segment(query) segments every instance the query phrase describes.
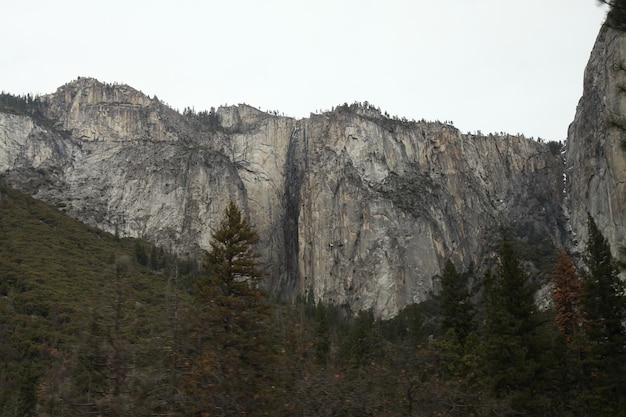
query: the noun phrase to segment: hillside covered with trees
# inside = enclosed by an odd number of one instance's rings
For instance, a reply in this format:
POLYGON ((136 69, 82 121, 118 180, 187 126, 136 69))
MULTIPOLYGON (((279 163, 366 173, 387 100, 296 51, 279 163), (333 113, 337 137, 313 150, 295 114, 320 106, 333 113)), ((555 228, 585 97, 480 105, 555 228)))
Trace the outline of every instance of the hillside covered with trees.
POLYGON ((308 299, 286 304, 267 295, 257 283, 265 276, 253 247, 259 238, 233 203, 229 206, 205 260, 180 260, 140 240, 118 238, 68 218, 61 212, 3 185, 0 194, 0 416, 197 416, 285 415, 320 416, 464 416, 521 415, 568 416, 619 416, 625 413, 626 363, 624 317, 626 310, 623 284, 606 240, 589 217, 590 237, 582 268, 564 252, 554 253, 553 310, 541 311, 536 307, 534 282, 516 251, 520 246, 504 237, 495 267, 483 278, 470 271, 458 272, 452 262, 447 262, 440 277, 443 292, 425 303, 409 306, 391 320, 378 320, 371 311, 352 312, 346 307, 311 303, 308 299))

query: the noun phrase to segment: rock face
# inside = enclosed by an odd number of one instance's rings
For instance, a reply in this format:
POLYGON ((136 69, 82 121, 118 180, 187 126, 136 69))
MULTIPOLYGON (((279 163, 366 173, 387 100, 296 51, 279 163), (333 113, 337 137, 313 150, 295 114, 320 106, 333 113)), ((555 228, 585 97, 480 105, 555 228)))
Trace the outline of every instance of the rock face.
POLYGON ((41 97, 41 106, 47 118, 55 122, 54 129, 46 129, 33 124, 31 119, 21 116, 3 114, 3 161, 2 170, 15 185, 39 198, 59 205, 71 215, 105 230, 123 235, 145 237, 177 252, 189 252, 208 245, 212 228, 231 198, 246 208, 245 190, 235 167, 224 154, 194 143, 210 142, 210 137, 185 123, 179 114, 127 86, 109 86, 92 79, 80 79, 74 83, 61 87, 54 95, 41 97), (187 140, 193 133, 194 141, 187 140))
POLYGON ((519 136, 462 134, 451 125, 435 122, 410 122, 390 119, 369 105, 347 105, 300 120, 268 114, 245 105, 221 108, 211 115, 211 123, 194 114, 185 116, 127 86, 103 84, 85 77, 61 87, 53 94, 41 97, 38 106, 44 119, 0 112, 0 170, 11 184, 59 207, 71 215, 103 229, 128 236, 143 237, 177 253, 196 254, 207 247, 229 200, 236 201, 262 236, 259 248, 270 274, 269 289, 289 298, 299 295, 362 309, 371 308, 383 318, 393 315, 406 304, 423 300, 439 289, 437 277, 446 258, 451 257, 459 269, 481 264, 492 252, 504 229, 527 242, 547 241, 558 246, 568 241, 563 213, 563 157, 550 146, 519 136))
POLYGON ((297 288, 313 291, 314 298, 349 304, 359 309, 372 308, 383 315, 392 314, 401 306, 424 299, 437 289, 437 281, 432 278, 438 274, 446 257, 452 257, 458 265, 478 264, 498 239, 500 227, 512 228, 529 239, 546 238, 560 240, 560 189, 558 179, 562 171, 561 157, 551 154, 546 145, 514 136, 469 136, 460 134, 456 128, 440 123, 400 123, 387 120, 372 110, 340 108, 333 113, 315 116, 303 123, 298 143, 303 142, 300 159, 305 161, 298 186, 294 187, 299 190, 297 273, 289 273, 287 277, 299 277, 297 288))
POLYGON ((587 239, 587 212, 593 216, 614 251, 626 243, 626 150, 621 145, 626 138, 626 33, 604 26, 598 36, 585 72, 583 95, 579 102, 574 120, 569 127, 567 145, 567 180, 568 208, 575 247, 582 251, 587 239))

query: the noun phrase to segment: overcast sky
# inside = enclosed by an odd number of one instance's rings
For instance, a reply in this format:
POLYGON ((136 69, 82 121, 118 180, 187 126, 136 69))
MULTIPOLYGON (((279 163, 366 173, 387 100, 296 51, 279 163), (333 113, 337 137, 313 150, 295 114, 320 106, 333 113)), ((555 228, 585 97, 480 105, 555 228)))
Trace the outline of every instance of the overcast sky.
POLYGON ((391 114, 410 119, 450 120, 463 131, 503 132, 563 141, 581 95, 583 71, 606 12, 595 0, 322 0, 311 1, 291 0, 123 0, 92 1, 84 0, 0 0, 0 90, 16 94, 45 94, 80 76, 92 76, 104 82, 126 83, 181 110, 187 106, 200 110, 227 104, 246 103, 265 110, 278 110, 288 116, 305 117, 310 113, 339 104, 366 100, 391 114))

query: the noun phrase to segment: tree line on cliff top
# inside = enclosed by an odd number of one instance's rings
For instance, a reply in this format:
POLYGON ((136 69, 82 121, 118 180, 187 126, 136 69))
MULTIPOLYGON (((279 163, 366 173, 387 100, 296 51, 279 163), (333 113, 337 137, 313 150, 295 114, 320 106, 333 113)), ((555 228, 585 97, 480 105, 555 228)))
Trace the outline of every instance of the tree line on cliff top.
POLYGON ((609 10, 607 13, 606 24, 611 27, 615 29, 623 31, 626 30, 626 0, 596 0, 600 4, 605 4, 609 6, 609 10))

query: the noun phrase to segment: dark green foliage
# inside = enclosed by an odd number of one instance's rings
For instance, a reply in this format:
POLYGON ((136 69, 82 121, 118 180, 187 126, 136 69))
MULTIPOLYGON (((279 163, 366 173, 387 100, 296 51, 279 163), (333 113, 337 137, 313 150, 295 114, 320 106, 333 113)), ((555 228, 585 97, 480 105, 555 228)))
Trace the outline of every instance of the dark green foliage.
POLYGON ((380 324, 383 335, 387 340, 394 342, 409 342, 415 346, 419 343, 424 340, 425 333, 424 328, 424 320, 421 306, 418 304, 410 304, 402 309, 396 316, 388 320, 384 321, 380 324))
MULTIPOLYGON (((586 295, 585 300, 585 311, 591 324, 588 334, 591 339, 597 341, 603 341, 616 336, 620 336, 624 333, 623 322, 625 318, 626 308, 625 290, 623 282, 618 277, 619 272, 616 261, 612 255, 608 242, 597 227, 593 218, 589 214, 588 219, 588 228, 589 236, 584 261, 587 269, 584 274, 586 295)), ((617 345, 626 340, 616 340, 617 345)))
POLYGON ((322 304, 321 304, 316 308, 315 317, 316 326, 315 324, 315 359, 318 364, 326 365, 330 360, 331 348, 331 324, 332 318, 331 313, 331 309, 322 304))
POLYGON ((623 399, 626 395, 626 331, 624 324, 626 317, 626 306, 625 287, 618 275, 619 271, 616 260, 612 255, 608 242, 596 225, 594 219, 588 214, 588 231, 589 235, 584 260, 586 268, 583 274, 585 295, 583 301, 587 324, 586 336, 588 343, 588 352, 584 362, 589 379, 592 394, 589 401, 596 410, 606 413, 615 413, 619 410, 626 410, 626 404, 623 399))
POLYGON ((208 415, 409 416, 423 415, 462 416, 522 415, 599 417, 620 415, 624 371, 623 342, 623 289, 606 240, 591 220, 586 263, 585 286, 590 295, 584 304, 594 318, 568 341, 558 330, 551 312, 538 312, 534 302, 534 286, 517 250, 531 256, 532 243, 503 242, 496 269, 485 278, 485 301, 474 310, 483 312, 481 325, 475 330, 467 303, 467 275, 460 275, 449 261, 442 272, 443 295, 422 303, 408 305, 392 319, 380 320, 370 310, 354 314, 347 307, 308 302, 274 305, 258 285, 263 276, 253 248, 259 237, 231 204, 202 267, 195 259, 181 260, 140 240, 121 239, 72 220, 61 213, 5 186, 0 191, 0 416, 40 416, 85 415, 100 416, 208 415))
POLYGON ((618 275, 618 264, 613 257, 607 240, 598 228, 593 218, 588 215, 588 240, 583 258, 585 266, 579 273, 573 261, 562 252, 559 257, 555 271, 553 294, 556 313, 555 322, 562 334, 554 340, 546 356, 550 358, 549 365, 554 372, 550 376, 559 389, 552 393, 553 400, 563 414, 577 416, 626 416, 626 405, 624 401, 626 382, 626 331, 623 324, 626 319, 625 287, 618 275))
POLYGON ((257 285, 266 273, 256 265, 257 256, 252 247, 260 238, 243 217, 235 203, 231 202, 225 212, 219 229, 213 234, 211 249, 207 254, 205 263, 206 275, 200 278, 196 288, 196 308, 194 312, 192 332, 196 342, 195 350, 190 357, 191 363, 190 374, 194 376, 187 381, 187 391, 192 393, 193 405, 184 411, 188 413, 216 413, 258 415, 269 413, 269 405, 274 394, 271 388, 278 381, 273 381, 272 368, 277 361, 274 336, 270 321, 272 316, 272 307, 267 296, 257 285))
POLYGON ((258 254, 254 252, 253 245, 259 242, 259 236, 242 217, 241 213, 235 203, 231 202, 225 213, 220 227, 213 236, 210 251, 207 255, 205 264, 208 279, 199 281, 199 293, 203 292, 203 286, 218 287, 225 296, 238 295, 246 295, 253 289, 257 291, 258 283, 266 273, 258 267, 256 261, 258 254))
POLYGON ((38 104, 38 98, 34 97, 29 94, 25 96, 20 96, 14 95, 7 93, 2 92, 0 95, 0 110, 17 114, 30 114, 35 106, 36 108, 38 104))
POLYGON ((358 313, 351 323, 349 331, 342 347, 341 358, 344 362, 352 366, 357 367, 361 366, 367 363, 371 363, 375 361, 375 355, 379 350, 380 333, 372 310, 365 310, 358 313))
POLYGON ((161 389, 152 378, 161 365, 160 358, 167 319, 158 305, 150 305, 154 302, 161 304, 165 302, 165 293, 155 294, 153 301, 146 298, 150 284, 141 278, 141 274, 128 256, 118 256, 103 280, 101 288, 95 290, 102 302, 94 304, 87 318, 86 326, 81 335, 74 364, 68 367, 73 381, 71 386, 57 389, 55 393, 65 405, 77 414, 96 414, 114 416, 137 415, 149 415, 151 407, 156 403, 161 389))
POLYGON ((538 394, 545 391, 545 373, 544 356, 549 350, 549 341, 543 338, 541 326, 542 320, 534 300, 535 287, 530 283, 529 278, 511 244, 508 240, 504 238, 499 255, 499 260, 495 273, 485 276, 485 294, 486 322, 484 338, 484 351, 485 357, 483 375, 489 389, 496 397, 507 401, 513 410, 538 412, 545 409, 538 394))
POLYGON ((148 256, 145 245, 140 242, 141 241, 136 241, 135 246, 135 256, 138 263, 143 266, 148 266, 149 257, 148 256))
POLYGON ((547 144, 550 151, 554 156, 559 156, 561 152, 563 149, 563 143, 559 141, 560 142, 554 141, 548 141, 547 144))
POLYGON ((445 264, 441 279, 442 291, 441 289, 442 317, 442 333, 445 334, 448 330, 453 329, 461 343, 465 340, 469 333, 474 330, 473 319, 473 308, 466 278, 457 271, 453 263, 448 259, 445 264))
MULTIPOLYGON (((535 282, 544 279, 546 280, 550 278, 554 264, 554 246, 550 238, 543 234, 539 231, 528 228, 525 232, 529 238, 527 241, 511 238, 509 242, 521 262, 530 263, 536 268, 536 273, 529 277, 535 282)), ((518 231, 517 236, 521 235, 523 231, 518 231)))
POLYGON ((534 327, 537 314, 537 309, 534 303, 534 294, 535 288, 530 284, 529 279, 516 254, 511 243, 505 239, 502 244, 499 254, 499 261, 494 274, 490 274, 485 278, 487 309, 488 317, 487 326, 490 333, 502 334, 506 332, 523 335, 528 333, 528 330, 534 327))
POLYGON ((195 121, 199 122, 206 126, 211 130, 215 130, 221 127, 219 117, 216 112, 215 108, 211 107, 210 111, 205 110, 197 112, 188 107, 183 110, 183 116, 195 121))
POLYGON ((606 24, 610 27, 617 30, 624 31, 626 30, 626 0, 598 0, 598 3, 603 4, 607 4, 610 8, 608 14, 607 12, 606 24))
MULTIPOLYGON (((162 330, 166 279, 161 276, 151 274, 134 262, 136 241, 125 239, 117 241, 114 236, 70 219, 57 210, 5 186, 0 186, 0 317, 0 411, 0 415, 30 415, 36 406, 51 412, 62 408, 69 412, 85 393, 86 381, 96 381, 96 365, 102 361, 90 360, 82 352, 110 349, 106 338, 100 337, 98 343, 90 336, 93 325, 102 330, 102 324, 112 317, 111 283, 115 277, 112 260, 124 258, 128 259, 129 274, 118 283, 124 287, 125 330, 119 335, 133 355, 133 374, 145 376, 159 360, 147 363, 141 359, 153 355, 147 351, 160 349, 155 341, 162 330)), ((73 413, 83 414, 84 409, 74 409, 73 413)))

